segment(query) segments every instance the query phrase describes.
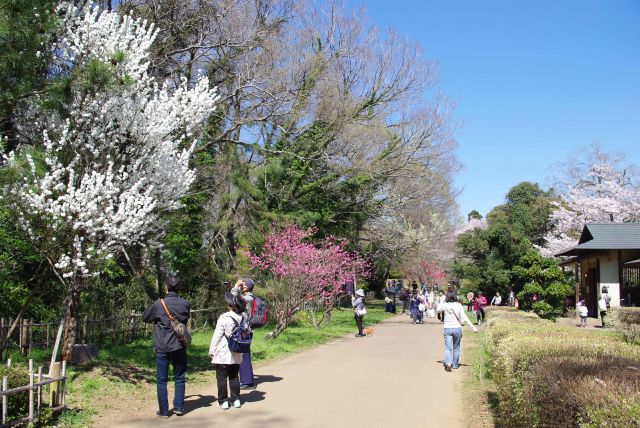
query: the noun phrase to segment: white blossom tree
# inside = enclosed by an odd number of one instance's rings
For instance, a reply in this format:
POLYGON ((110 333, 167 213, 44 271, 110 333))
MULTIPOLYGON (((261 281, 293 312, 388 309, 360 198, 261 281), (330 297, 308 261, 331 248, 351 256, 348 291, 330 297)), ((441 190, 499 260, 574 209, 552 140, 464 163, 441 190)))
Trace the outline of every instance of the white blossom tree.
POLYGON ((66 285, 68 293, 65 303, 65 337, 62 349, 64 359, 69 360, 75 339, 76 321, 79 312, 80 294, 88 277, 97 273, 101 263, 131 245, 145 245, 161 231, 160 212, 176 209, 196 176, 189 164, 190 153, 196 148, 201 126, 215 109, 218 98, 205 77, 189 85, 186 79, 177 85, 157 81, 148 74, 148 52, 156 35, 154 27, 143 21, 101 10, 93 5, 77 8, 71 3, 63 3, 59 9, 62 19, 53 52, 54 76, 51 92, 61 87, 63 95, 53 109, 40 107, 52 103, 44 99, 34 99, 29 103, 30 119, 22 126, 24 146, 5 160, 7 166, 26 166, 27 171, 22 183, 8 186, 4 191, 16 213, 18 221, 40 253, 47 258, 53 270, 66 285))
POLYGON ((568 169, 573 172, 574 183, 560 187, 560 199, 553 204, 557 207, 553 212, 550 219, 554 227, 550 233, 545 237, 546 245, 539 249, 543 256, 552 256, 575 245, 585 223, 614 223, 638 221, 640 217, 640 191, 633 181, 630 172, 634 169, 626 167, 621 167, 616 158, 600 153, 596 148, 592 163, 586 166, 583 173, 579 173, 577 169, 568 169))

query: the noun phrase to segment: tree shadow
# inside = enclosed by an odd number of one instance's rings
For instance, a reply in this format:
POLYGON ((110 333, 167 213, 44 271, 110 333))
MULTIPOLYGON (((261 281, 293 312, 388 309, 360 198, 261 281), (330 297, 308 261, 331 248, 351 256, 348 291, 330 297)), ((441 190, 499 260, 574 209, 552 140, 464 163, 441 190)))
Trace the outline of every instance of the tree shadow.
POLYGON ((73 366, 72 380, 82 373, 89 373, 100 370, 100 375, 109 379, 129 383, 138 383, 143 381, 149 383, 154 383, 156 378, 154 369, 137 366, 126 361, 119 361, 110 359, 102 361, 94 361, 80 365, 73 366))
POLYGON ((498 405, 499 401, 497 393, 494 391, 487 391, 487 403, 493 422, 493 426, 496 428, 507 428, 501 422, 498 413, 498 405))

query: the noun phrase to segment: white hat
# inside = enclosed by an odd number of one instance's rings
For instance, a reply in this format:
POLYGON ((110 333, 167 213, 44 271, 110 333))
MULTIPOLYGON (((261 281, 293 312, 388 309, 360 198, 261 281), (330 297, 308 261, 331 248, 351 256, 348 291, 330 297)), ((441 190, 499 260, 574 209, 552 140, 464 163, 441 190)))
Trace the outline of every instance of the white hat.
POLYGON ((361 297, 365 297, 365 293, 363 289, 358 289, 355 293, 356 295, 361 297))

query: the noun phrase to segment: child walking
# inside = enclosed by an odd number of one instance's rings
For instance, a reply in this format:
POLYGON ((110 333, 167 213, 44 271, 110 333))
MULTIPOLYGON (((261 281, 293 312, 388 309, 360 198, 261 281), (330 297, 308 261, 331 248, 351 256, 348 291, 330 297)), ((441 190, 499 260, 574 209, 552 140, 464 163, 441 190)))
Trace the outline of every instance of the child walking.
POLYGON ((230 351, 228 344, 227 339, 232 333, 236 326, 247 323, 242 314, 245 309, 245 303, 240 296, 234 296, 231 292, 226 292, 224 297, 228 307, 228 311, 224 313, 218 318, 209 349, 209 354, 212 358, 212 362, 216 371, 218 407, 223 410, 229 409, 231 405, 235 408, 241 408, 241 403, 239 397, 240 393, 239 370, 243 354, 230 351), (230 391, 230 403, 229 400, 229 389, 230 391))
POLYGON ((581 299, 577 305, 577 308, 579 312, 580 318, 580 327, 587 327, 588 308, 584 299, 581 299))

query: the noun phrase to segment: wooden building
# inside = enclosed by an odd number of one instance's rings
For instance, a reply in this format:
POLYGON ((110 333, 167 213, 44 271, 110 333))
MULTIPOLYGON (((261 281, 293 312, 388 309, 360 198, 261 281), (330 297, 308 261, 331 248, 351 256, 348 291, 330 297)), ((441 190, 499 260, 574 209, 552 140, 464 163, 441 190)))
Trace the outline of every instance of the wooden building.
POLYGON ((640 306, 640 223, 590 223, 585 225, 577 245, 555 256, 570 257, 562 261, 561 266, 572 266, 576 275, 576 295, 586 299, 590 316, 598 316, 597 302, 605 286, 611 297, 611 306, 640 306))

